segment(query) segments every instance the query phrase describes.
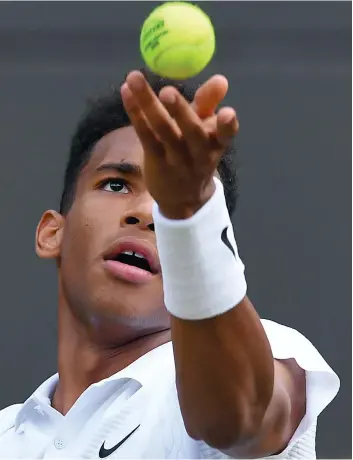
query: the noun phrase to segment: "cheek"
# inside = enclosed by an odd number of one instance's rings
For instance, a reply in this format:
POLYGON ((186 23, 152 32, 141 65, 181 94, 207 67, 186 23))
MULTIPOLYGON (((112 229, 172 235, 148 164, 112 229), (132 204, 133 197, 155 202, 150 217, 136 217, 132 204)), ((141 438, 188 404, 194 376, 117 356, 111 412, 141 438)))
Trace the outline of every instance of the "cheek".
POLYGON ((62 258, 74 259, 79 258, 81 263, 87 258, 89 258, 89 253, 95 250, 94 246, 96 246, 95 239, 98 235, 99 231, 99 217, 88 214, 86 207, 82 206, 73 206, 67 218, 63 239, 62 252, 62 258))
POLYGON ((100 258, 102 255, 118 236, 119 232, 121 215, 123 211, 124 203, 110 195, 106 196, 102 193, 93 192, 88 194, 84 197, 77 199, 71 209, 66 222, 62 250, 62 257, 68 257, 72 260, 73 255, 76 258, 75 263, 82 263, 100 258))

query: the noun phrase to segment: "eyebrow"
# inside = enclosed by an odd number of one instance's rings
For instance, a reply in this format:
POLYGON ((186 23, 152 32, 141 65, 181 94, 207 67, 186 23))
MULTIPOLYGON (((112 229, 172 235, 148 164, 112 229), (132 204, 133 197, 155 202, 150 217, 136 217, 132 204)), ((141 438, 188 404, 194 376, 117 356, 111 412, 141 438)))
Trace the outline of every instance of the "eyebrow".
POLYGON ((122 174, 132 175, 141 177, 142 175, 142 170, 140 166, 136 164, 128 162, 124 162, 114 163, 106 163, 101 165, 97 167, 96 171, 100 172, 101 171, 112 171, 122 174))

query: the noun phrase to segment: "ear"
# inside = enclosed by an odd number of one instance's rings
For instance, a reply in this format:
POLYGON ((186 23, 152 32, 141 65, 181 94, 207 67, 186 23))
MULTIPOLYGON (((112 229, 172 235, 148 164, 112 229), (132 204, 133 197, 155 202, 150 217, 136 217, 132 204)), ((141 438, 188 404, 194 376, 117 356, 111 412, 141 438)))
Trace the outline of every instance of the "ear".
POLYGON ((43 215, 37 227, 36 234, 36 253, 41 258, 55 259, 59 257, 65 221, 65 218, 57 212, 52 210, 48 210, 43 215))

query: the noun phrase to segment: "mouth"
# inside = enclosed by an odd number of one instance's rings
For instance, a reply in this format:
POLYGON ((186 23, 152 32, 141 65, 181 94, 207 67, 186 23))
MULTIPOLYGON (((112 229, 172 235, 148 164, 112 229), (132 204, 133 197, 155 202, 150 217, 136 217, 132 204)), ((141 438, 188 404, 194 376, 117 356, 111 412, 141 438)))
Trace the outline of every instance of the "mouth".
POLYGON ((111 260, 118 262, 144 270, 150 273, 153 273, 151 266, 148 261, 141 253, 132 251, 123 251, 115 256, 111 260))
POLYGON ((159 261, 156 249, 148 242, 135 239, 125 239, 124 241, 120 240, 118 244, 104 257, 104 262, 105 266, 112 275, 120 279, 130 282, 137 283, 141 283, 149 281, 152 277, 160 272, 160 268, 159 261))

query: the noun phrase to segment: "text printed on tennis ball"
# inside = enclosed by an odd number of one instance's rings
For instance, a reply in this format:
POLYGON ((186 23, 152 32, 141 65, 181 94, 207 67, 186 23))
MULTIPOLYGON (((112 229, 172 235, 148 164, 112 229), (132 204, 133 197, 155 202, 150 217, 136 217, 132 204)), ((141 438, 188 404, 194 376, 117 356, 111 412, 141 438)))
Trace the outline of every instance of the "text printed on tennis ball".
POLYGON ((160 38, 168 34, 169 32, 168 30, 164 29, 165 27, 165 21, 163 20, 158 20, 155 24, 146 31, 143 35, 142 42, 143 40, 144 52, 145 52, 154 50, 156 47, 160 45, 160 38))

